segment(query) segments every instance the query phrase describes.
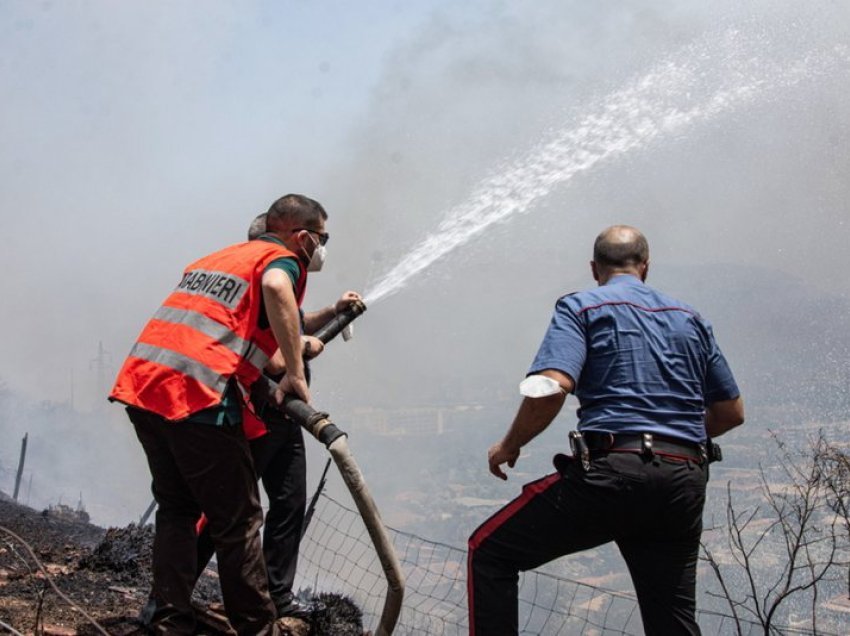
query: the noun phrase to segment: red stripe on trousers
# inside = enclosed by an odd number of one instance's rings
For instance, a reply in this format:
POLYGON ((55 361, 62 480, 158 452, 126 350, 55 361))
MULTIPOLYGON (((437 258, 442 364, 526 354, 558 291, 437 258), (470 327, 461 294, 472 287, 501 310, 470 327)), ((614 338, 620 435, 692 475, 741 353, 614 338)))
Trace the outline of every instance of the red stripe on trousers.
POLYGON ((559 481, 561 477, 560 473, 554 473, 525 486, 520 496, 512 501, 481 525, 474 533, 469 541, 467 576, 467 586, 469 617, 469 636, 475 636, 473 583, 472 562, 473 552, 498 528, 506 522, 535 497, 540 494, 559 481))

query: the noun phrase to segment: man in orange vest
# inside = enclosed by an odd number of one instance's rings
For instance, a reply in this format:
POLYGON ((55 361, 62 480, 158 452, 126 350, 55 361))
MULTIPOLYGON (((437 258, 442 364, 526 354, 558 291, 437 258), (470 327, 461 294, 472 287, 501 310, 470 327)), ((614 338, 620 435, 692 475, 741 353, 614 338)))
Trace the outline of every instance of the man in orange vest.
POLYGON ((117 377, 110 399, 124 403, 146 455, 153 479, 152 490, 158 505, 153 556, 153 597, 157 606, 151 622, 158 634, 192 634, 196 625, 190 602, 197 567, 195 523, 202 512, 207 518, 216 552, 223 597, 228 619, 240 635, 278 635, 259 536, 262 514, 250 450, 241 427, 243 398, 237 385, 251 386, 279 347, 287 371, 275 393, 279 402, 289 392, 309 403, 310 399, 302 356, 299 309, 306 287, 306 272, 322 261, 328 236, 325 229, 327 214, 319 203, 302 195, 286 195, 273 203, 266 216, 269 240, 236 244, 202 258, 187 267, 177 285, 144 328, 117 377), (295 279, 285 269, 294 257, 304 265, 295 279))
MULTIPOLYGON (((270 594, 277 610, 278 617, 291 616, 305 619, 315 610, 314 605, 301 601, 292 591, 296 572, 299 547, 303 530, 307 496, 306 473, 307 469, 305 447, 301 427, 276 410, 246 405, 243 411, 243 428, 250 445, 256 476, 261 480, 268 499, 268 509, 263 527, 263 550, 268 574, 270 594)), ((315 359, 323 350, 324 344, 312 335, 352 303, 362 299, 359 293, 346 290, 334 304, 309 312, 301 312, 302 326, 303 357, 307 360, 315 359)), ((208 527, 204 525, 199 533, 198 544, 198 576, 202 573, 214 553, 208 527)), ((255 218, 249 227, 248 240, 272 241, 267 231, 266 213, 255 218)), ((281 357, 276 354, 264 371, 265 375, 279 382, 285 370, 281 357)), ((288 265, 293 282, 297 280, 303 264, 291 259, 288 265)), ((306 378, 310 382, 310 368, 305 362, 306 378)))

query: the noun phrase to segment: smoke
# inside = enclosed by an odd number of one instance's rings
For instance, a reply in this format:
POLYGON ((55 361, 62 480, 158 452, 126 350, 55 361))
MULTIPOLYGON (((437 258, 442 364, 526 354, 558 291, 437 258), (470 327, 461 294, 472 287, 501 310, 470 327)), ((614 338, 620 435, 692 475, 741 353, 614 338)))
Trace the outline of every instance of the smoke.
MULTIPOLYGON (((846 42, 850 41, 850 7, 837 1, 596 3, 564 1, 436 3, 425 9, 389 1, 368 7, 207 3, 204 11, 171 5, 98 3, 6 3, 0 11, 0 88, 3 92, 0 263, 4 268, 0 378, 27 403, 68 402, 73 377, 76 411, 85 411, 86 423, 61 433, 68 450, 44 461, 57 481, 89 470, 66 457, 141 457, 117 406, 112 421, 96 411, 108 387, 97 386, 97 342, 109 351, 107 383, 143 325, 189 260, 242 238, 249 221, 281 193, 299 191, 321 200, 329 212, 329 258, 323 273, 311 277, 307 309, 329 303, 345 289, 363 290, 379 281, 486 180, 527 157, 559 131, 576 127, 610 96, 667 60, 707 71, 754 67, 772 87, 741 106, 659 137, 556 185, 520 215, 511 216, 461 243, 356 322, 354 341, 333 343, 315 364, 315 401, 347 429, 359 407, 496 406, 476 434, 496 438, 509 421, 519 382, 542 336, 556 296, 591 285, 587 264, 594 235, 609 223, 630 223, 646 231, 652 250, 650 281, 700 308, 711 321, 748 397, 829 403, 833 415, 848 405, 839 390, 846 372, 848 283, 841 274, 848 238, 850 107, 846 42), (829 52, 833 66, 815 65, 792 85, 775 86, 773 69, 788 70, 829 52), (741 44, 715 60, 712 38, 729 33, 741 44)), ((128 520, 147 504, 147 476, 137 460, 131 480, 139 486, 128 520)), ((8 425, 16 411, 6 412, 3 429, 16 437, 29 424, 50 432, 51 416, 8 425)), ((697 76, 686 102, 702 106, 712 92, 697 76)), ((17 457, 15 443, 5 443, 1 459, 7 475, 17 457)), ((407 455, 394 443, 414 477, 426 458, 407 455)), ((364 463, 367 479, 399 468, 364 463)), ((122 486, 109 496, 117 507, 130 497, 122 486)))
MULTIPOLYGON (((536 3, 500 7, 473 17, 440 13, 412 40, 395 53, 374 93, 372 115, 355 141, 353 161, 343 163, 333 179, 357 194, 354 211, 336 223, 333 257, 376 284, 429 235, 440 240, 439 226, 487 180, 534 156, 538 144, 598 113, 598 103, 666 61, 695 69, 696 77, 682 97, 696 107, 707 107, 717 82, 755 78, 745 104, 667 135, 582 174, 535 201, 525 215, 511 217, 473 237, 410 280, 403 292, 378 306, 361 321, 362 340, 347 353, 334 353, 334 371, 349 362, 340 380, 331 383, 342 405, 360 401, 403 404, 511 394, 532 356, 557 295, 589 286, 590 241, 603 226, 620 221, 639 226, 649 235, 653 256, 651 281, 694 302, 713 320, 720 338, 745 347, 728 347, 730 359, 756 367, 763 348, 778 345, 740 332, 736 321, 757 314, 767 276, 788 280, 788 302, 800 288, 814 287, 807 293, 846 296, 847 283, 823 275, 840 269, 846 239, 847 154, 840 151, 847 138, 848 9, 833 2, 802 7, 789 3, 724 4, 654 3, 651 11, 639 5, 587 7, 586 3, 536 3), (738 272, 718 288, 711 279, 721 263, 738 272), (366 235, 347 250, 347 237, 366 235), (795 76, 794 83, 782 83, 783 71, 795 76)), ((815 318, 811 332, 822 330, 833 315, 815 318)), ((327 290, 325 279, 312 284, 327 290)))
POLYGON ((605 98, 601 103, 588 105, 589 114, 554 134, 552 139, 536 146, 525 156, 479 184, 464 202, 450 209, 435 232, 430 233, 372 288, 367 291, 366 302, 371 304, 402 289, 408 281, 443 257, 496 224, 528 211, 556 188, 620 155, 639 152, 658 138, 670 137, 745 107, 777 91, 793 87, 814 75, 828 76, 847 59, 848 47, 838 46, 807 52, 787 67, 759 55, 761 41, 745 42, 737 29, 704 37, 605 98))

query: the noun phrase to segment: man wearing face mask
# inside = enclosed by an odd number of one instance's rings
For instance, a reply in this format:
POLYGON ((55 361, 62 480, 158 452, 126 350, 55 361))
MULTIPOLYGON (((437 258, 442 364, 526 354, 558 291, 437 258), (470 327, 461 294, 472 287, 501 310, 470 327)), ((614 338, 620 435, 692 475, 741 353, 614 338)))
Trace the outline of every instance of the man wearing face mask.
POLYGON ((279 403, 288 392, 309 403, 310 395, 305 374, 299 308, 305 293, 308 265, 318 266, 323 252, 317 248, 328 240, 324 225, 328 215, 319 203, 302 195, 285 195, 271 206, 267 219, 268 240, 235 244, 189 264, 175 288, 142 331, 118 375, 109 400, 123 402, 150 464, 153 494, 158 505, 152 564, 154 612, 150 624, 158 634, 194 634, 195 620, 190 601, 197 573, 197 519, 204 514, 215 548, 225 609, 230 622, 239 635, 279 635, 259 535, 262 513, 252 459, 242 427, 242 400, 237 383, 250 387, 278 350, 287 370, 275 393, 279 403), (300 262, 294 277, 286 273, 287 262, 300 262))
MULTIPOLYGON (((270 593, 279 616, 307 617, 313 608, 302 603, 292 592, 303 525, 307 498, 305 447, 301 427, 273 409, 266 409, 264 404, 243 412, 243 426, 249 442, 257 476, 262 481, 269 503, 263 530, 263 551, 268 572, 270 593)), ((323 351, 324 343, 311 335, 351 304, 362 298, 357 292, 347 291, 332 305, 313 312, 301 312, 306 378, 310 380, 309 362, 323 351)), ((324 261, 327 236, 322 225, 312 226, 319 241, 306 240, 299 258, 281 258, 268 266, 285 272, 295 288, 304 268, 311 273, 320 271, 324 261)), ((267 229, 267 212, 256 217, 249 228, 248 239, 273 242, 277 240, 267 229)), ((199 537, 198 574, 202 572, 215 550, 205 527, 199 537)), ((265 369, 265 375, 279 382, 286 371, 278 354, 265 369)), ((310 237, 311 231, 304 229, 305 236, 310 237)))

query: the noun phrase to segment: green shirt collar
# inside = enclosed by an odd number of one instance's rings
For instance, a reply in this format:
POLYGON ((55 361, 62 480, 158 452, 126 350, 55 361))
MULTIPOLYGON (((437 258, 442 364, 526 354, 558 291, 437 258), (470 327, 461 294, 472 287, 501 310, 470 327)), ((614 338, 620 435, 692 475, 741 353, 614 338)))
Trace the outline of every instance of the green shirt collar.
POLYGON ((271 234, 264 234, 256 239, 277 244, 281 246, 286 247, 284 243, 277 237, 271 234))

